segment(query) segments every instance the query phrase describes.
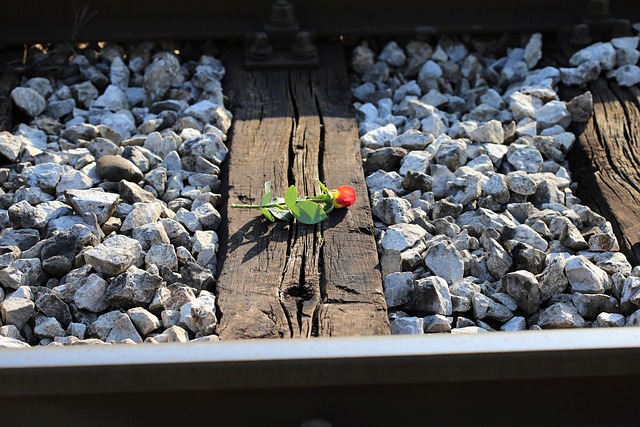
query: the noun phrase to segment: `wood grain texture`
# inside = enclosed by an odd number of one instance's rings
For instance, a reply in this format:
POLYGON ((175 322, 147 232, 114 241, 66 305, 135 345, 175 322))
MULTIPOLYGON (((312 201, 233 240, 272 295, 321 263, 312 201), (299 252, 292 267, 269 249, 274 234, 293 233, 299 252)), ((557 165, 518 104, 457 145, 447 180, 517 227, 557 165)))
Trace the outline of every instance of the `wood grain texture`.
POLYGON ((574 178, 579 184, 577 196, 586 204, 598 211, 611 222, 622 250, 632 264, 637 265, 640 261, 640 224, 638 213, 640 206, 640 91, 637 87, 622 88, 615 83, 602 79, 588 85, 594 100, 594 114, 587 123, 573 125, 577 136, 575 151, 572 161, 572 167, 574 178))
POLYGON ((332 213, 328 221, 315 225, 279 222, 272 225, 253 210, 226 209, 228 222, 220 237, 226 250, 216 289, 221 316, 217 331, 221 339, 330 336, 390 334, 373 232, 373 226, 361 164, 356 123, 350 105, 350 93, 341 45, 335 45, 322 50, 326 66, 316 70, 264 71, 244 71, 239 61, 242 57, 238 49, 228 49, 222 57, 229 71, 224 82, 226 93, 231 95, 234 120, 229 143, 227 206, 234 203, 259 203, 263 195, 263 183, 271 180, 273 195, 283 195, 288 185, 295 184, 301 194, 312 195, 319 191, 315 179, 326 181, 330 188, 348 184, 355 188, 359 198, 354 206, 332 213))

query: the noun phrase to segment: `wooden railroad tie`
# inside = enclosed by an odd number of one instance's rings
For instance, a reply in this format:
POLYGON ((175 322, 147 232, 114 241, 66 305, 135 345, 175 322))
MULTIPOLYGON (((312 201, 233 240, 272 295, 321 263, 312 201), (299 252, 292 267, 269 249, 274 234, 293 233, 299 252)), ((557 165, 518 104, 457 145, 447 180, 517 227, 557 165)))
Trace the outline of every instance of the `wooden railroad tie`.
POLYGON ((222 57, 229 71, 225 80, 225 93, 231 95, 234 120, 229 142, 227 207, 233 203, 259 203, 263 195, 264 181, 272 181, 273 195, 283 195, 289 185, 295 184, 301 194, 313 195, 318 178, 330 188, 348 184, 355 188, 358 198, 352 207, 332 212, 328 220, 316 225, 283 222, 271 223, 253 210, 226 209, 227 229, 222 231, 221 240, 227 242, 217 285, 218 301, 221 317, 217 332, 221 339, 330 336, 383 335, 390 334, 366 185, 361 164, 360 147, 342 46, 334 44, 321 47, 322 66, 318 69, 300 70, 246 71, 242 69, 242 52, 239 47, 226 49, 222 57))
POLYGON ((637 86, 622 88, 617 83, 601 78, 588 86, 594 101, 594 114, 588 122, 583 124, 575 124, 573 129, 577 136, 572 165, 573 177, 579 184, 577 195, 583 202, 607 218, 612 224, 622 251, 633 265, 639 265, 640 259, 640 90, 637 86))

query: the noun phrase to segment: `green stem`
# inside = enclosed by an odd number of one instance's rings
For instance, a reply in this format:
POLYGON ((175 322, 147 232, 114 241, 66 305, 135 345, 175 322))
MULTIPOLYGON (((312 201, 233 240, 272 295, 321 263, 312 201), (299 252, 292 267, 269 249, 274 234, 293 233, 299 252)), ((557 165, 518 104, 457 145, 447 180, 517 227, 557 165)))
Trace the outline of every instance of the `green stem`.
POLYGON ((270 203, 272 204, 261 205, 257 205, 237 204, 230 204, 231 208, 237 208, 254 209, 258 209, 274 207, 279 207, 286 210, 286 206, 284 204, 276 203, 270 203))

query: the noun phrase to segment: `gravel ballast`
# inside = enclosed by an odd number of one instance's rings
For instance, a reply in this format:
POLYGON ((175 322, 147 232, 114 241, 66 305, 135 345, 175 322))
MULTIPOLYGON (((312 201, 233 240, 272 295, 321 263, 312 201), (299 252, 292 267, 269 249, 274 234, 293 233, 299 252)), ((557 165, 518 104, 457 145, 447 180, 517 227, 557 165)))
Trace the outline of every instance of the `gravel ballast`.
POLYGON ((637 84, 638 37, 624 37, 586 47, 572 56, 567 67, 539 66, 542 55, 542 34, 533 34, 523 39, 522 46, 507 49, 506 56, 496 55, 477 39, 463 44, 459 38, 444 36, 431 43, 414 41, 402 46, 392 41, 375 51, 365 42, 354 49, 351 59, 354 76, 353 96, 359 128, 363 162, 374 219, 392 334, 419 334, 436 332, 469 333, 503 330, 636 326, 640 303, 637 288, 640 267, 632 267, 620 250, 610 223, 576 199, 566 156, 577 137, 568 130, 572 122, 587 122, 594 108, 589 91, 566 102, 558 99, 558 85, 584 85, 603 74, 624 86, 637 84))
MULTIPOLYGON (((0 151, 5 167, 0 168, 0 347, 155 342, 202 340, 218 340, 213 332, 217 323, 214 291, 218 246, 220 167, 228 152, 225 141, 233 116, 224 106, 221 82, 226 70, 215 56, 204 54, 182 61, 173 46, 144 43, 127 48, 108 43, 104 48, 73 53, 70 60, 57 66, 57 72, 23 79, 10 95, 23 120, 14 133, 0 131, 0 151)), ((57 51, 37 51, 33 60, 45 64, 57 58, 57 51)))

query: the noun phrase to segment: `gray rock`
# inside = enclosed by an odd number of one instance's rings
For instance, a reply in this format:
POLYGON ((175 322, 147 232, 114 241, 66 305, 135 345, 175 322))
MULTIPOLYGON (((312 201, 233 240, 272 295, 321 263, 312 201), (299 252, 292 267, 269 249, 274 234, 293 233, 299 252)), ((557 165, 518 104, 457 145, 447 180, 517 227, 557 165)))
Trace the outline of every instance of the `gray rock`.
POLYGON ((402 183, 403 179, 397 172, 390 172, 378 171, 366 177, 366 181, 369 192, 371 194, 377 191, 381 191, 385 189, 388 189, 396 193, 402 193, 403 191, 402 183))
POLYGON ((501 331, 522 331, 527 329, 526 322, 525 318, 521 316, 515 316, 503 324, 500 328, 501 331))
POLYGON ((398 132, 396 126, 390 122, 389 124, 377 128, 368 132, 360 138, 361 144, 365 147, 376 149, 384 147, 386 145, 390 145, 390 142, 398 136, 398 132))
POLYGON ((119 310, 115 310, 106 313, 98 317, 95 321, 90 324, 89 331, 90 336, 98 338, 105 341, 113 328, 117 319, 123 314, 119 310))
POLYGON ((44 315, 40 314, 35 314, 35 326, 33 330, 34 334, 40 338, 48 338, 61 337, 66 336, 66 331, 58 321, 55 317, 48 317, 44 315))
POLYGON ((424 334, 424 319, 420 317, 398 317, 390 321, 391 334, 395 335, 404 334, 424 334))
POLYGON ((567 104, 567 108, 571 114, 573 122, 583 123, 589 120, 593 113, 593 98, 591 92, 588 91, 584 93, 576 96, 570 100, 567 104))
POLYGON ((427 151, 420 151, 416 150, 410 152, 402 159, 401 164, 399 171, 400 174, 405 176, 412 172, 426 173, 433 158, 433 154, 427 151))
POLYGON ((127 310, 127 314, 131 320, 139 334, 144 337, 148 336, 152 332, 160 328, 161 324, 160 320, 153 314, 145 309, 141 307, 135 307, 127 310))
POLYGON ((407 223, 413 221, 414 217, 412 210, 411 203, 407 200, 397 197, 386 197, 372 207, 372 213, 381 220, 384 224, 394 224, 407 223))
POLYGON ((85 190, 70 189, 65 192, 65 198, 79 215, 83 215, 87 213, 92 212, 96 214, 98 222, 102 226, 113 213, 120 200, 119 196, 115 194, 91 189, 85 190))
POLYGON ((98 272, 112 276, 117 275, 125 271, 135 263, 138 259, 142 249, 140 243, 136 240, 122 235, 118 235, 107 239, 101 244, 84 252, 85 262, 98 272))
POLYGON ((467 144, 462 140, 445 140, 440 145, 436 153, 435 158, 436 163, 446 166, 450 171, 455 172, 458 168, 466 163, 467 159, 467 144))
POLYGON ((529 69, 532 70, 542 57, 542 37, 541 33, 533 33, 526 45, 524 55, 524 59, 529 69))
POLYGON ((107 288, 105 294, 107 303, 114 308, 121 308, 128 309, 137 306, 147 306, 152 300, 156 291, 162 283, 162 278, 157 275, 149 273, 132 265, 126 272, 112 279, 107 288))
POLYGON ((576 309, 571 305, 560 302, 558 302, 541 311, 538 322, 539 326, 544 329, 551 329, 584 327, 586 324, 583 318, 578 313, 576 309))
POLYGON ((8 267, 0 271, 0 283, 6 288, 17 289, 21 286, 33 286, 42 284, 44 279, 41 262, 39 258, 24 258, 22 259, 18 259, 10 263, 8 267))
POLYGON ((399 135, 390 141, 390 146, 403 148, 407 150, 422 150, 434 140, 433 135, 424 133, 418 130, 412 129, 399 135))
POLYGON ((445 280, 440 277, 432 276, 415 281, 413 284, 412 298, 407 307, 413 310, 446 316, 450 316, 453 310, 451 298, 448 286, 445 280))
POLYGON ((569 283, 569 282, 564 272, 566 265, 565 259, 562 257, 555 257, 548 262, 544 271, 537 277, 540 285, 540 295, 541 301, 545 301, 553 296, 561 293, 565 290, 569 283))
POLYGON ((26 181, 26 183, 33 187, 38 187, 42 190, 49 193, 54 193, 56 187, 61 177, 63 169, 61 165, 48 162, 22 168, 22 176, 26 181))
POLYGON ((501 278, 511 269, 513 262, 512 258, 508 255, 502 246, 494 239, 489 238, 487 239, 483 239, 483 245, 488 256, 487 261, 487 267, 492 276, 497 280, 501 278))
POLYGON ((543 158, 538 149, 533 146, 518 143, 514 143, 509 146, 507 154, 507 160, 515 169, 531 173, 537 172, 542 168, 543 158))
POLYGON ((128 102, 127 97, 124 91, 120 88, 114 85, 109 85, 105 90, 92 104, 92 108, 96 108, 108 110, 116 112, 117 111, 128 108, 128 102))
POLYGON ((541 274, 545 267, 546 253, 525 243, 519 242, 515 240, 509 240, 507 243, 513 262, 513 268, 517 270, 526 270, 536 274, 541 274))
POLYGON ((447 281, 447 283, 452 284, 460 280, 464 277, 464 261, 462 256, 452 243, 439 242, 428 248, 425 257, 425 266, 431 270, 436 275, 441 277, 447 281))
POLYGON ((64 203, 57 201, 50 201, 41 203, 34 207, 26 201, 21 201, 9 207, 8 212, 9 218, 12 224, 17 227, 43 229, 47 226, 49 221, 72 213, 71 209, 64 203))
POLYGON ((534 230, 529 226, 525 224, 521 224, 514 229, 509 231, 508 235, 510 239, 513 239, 531 246, 541 251, 546 251, 548 247, 548 242, 543 238, 534 230))
POLYGON ((607 273, 595 265, 586 258, 582 256, 574 256, 567 260, 565 271, 566 275, 571 286, 572 292, 576 292, 597 294, 602 293, 610 287, 607 273))
POLYGON ((538 281, 534 275, 527 271, 520 270, 504 275, 500 280, 501 287, 511 296, 516 300, 518 304, 525 312, 530 314, 534 313, 539 309, 540 303, 540 286, 538 281))
POLYGON ((43 96, 33 89, 25 87, 16 87, 11 92, 11 97, 16 106, 23 112, 31 117, 35 117, 41 114, 46 109, 46 101, 43 96))
POLYGON ((87 277, 83 285, 78 288, 74 294, 73 299, 78 308, 90 311, 96 313, 106 310, 109 306, 105 299, 105 294, 107 287, 107 282, 96 274, 92 274, 87 277))
POLYGON ((485 143, 500 144, 504 143, 504 130, 501 123, 496 120, 491 120, 469 133, 469 138, 473 141, 479 143, 485 143))
POLYGON ((31 319, 35 312, 35 303, 29 299, 15 297, 17 298, 9 298, 0 303, 0 313, 2 317, 2 322, 6 325, 12 325, 21 330, 30 319, 31 319))
POLYGON ((414 245, 419 240, 427 235, 427 231, 418 225, 414 224, 394 224, 387 229, 381 243, 383 249, 394 249, 400 251, 402 251, 414 245))
POLYGON ((172 325, 166 329, 163 333, 152 338, 156 342, 179 342, 184 343, 189 342, 188 332, 182 328, 176 325, 172 325))
POLYGON ((427 333, 433 333, 450 332, 452 327, 452 318, 438 314, 433 315, 428 315, 423 318, 424 332, 427 333))
POLYGON ((136 166, 130 161, 122 157, 115 155, 104 155, 97 160, 97 172, 103 179, 117 182, 121 180, 125 180, 133 182, 138 182, 142 180, 143 174, 137 166, 136 166))
POLYGON ((599 313, 592 325, 592 327, 621 327, 625 326, 625 319, 624 315, 617 313, 606 313, 602 312, 604 313, 599 313))
POLYGON ((400 167, 400 162, 408 152, 404 149, 399 147, 385 147, 383 148, 377 149, 369 153, 366 158, 364 166, 365 173, 371 173, 378 170, 391 171, 396 170, 400 167))
POLYGON ((30 345, 24 342, 17 339, 3 336, 0 335, 0 348, 2 348, 9 349, 30 347, 30 345))
POLYGON ((152 265, 156 265, 159 267, 165 267, 173 271, 177 271, 178 267, 178 260, 173 245, 166 243, 154 243, 149 249, 145 257, 145 262, 147 266, 152 265))
POLYGON ((624 311, 628 312, 635 309, 640 306, 640 277, 636 276, 630 276, 626 278, 623 284, 622 292, 620 298, 620 306, 624 311))
POLYGON ((5 131, 1 131, 0 134, 0 153, 10 161, 16 161, 21 151, 23 146, 30 145, 30 141, 26 137, 15 135, 5 131))
POLYGON ((610 313, 619 311, 618 301, 612 296, 604 294, 583 294, 578 292, 572 293, 572 301, 578 312, 583 318, 593 320, 602 312, 608 312, 610 313))
POLYGON ((625 255, 619 252, 605 252, 595 256, 592 261, 596 263, 596 266, 608 273, 606 274, 612 275, 619 272, 625 275, 630 275, 632 270, 631 265, 625 256, 625 255))
POLYGON ((485 193, 492 196, 499 203, 508 203, 510 195, 507 185, 506 179, 503 175, 499 174, 494 174, 484 183, 482 188, 485 193))
POLYGON ((634 64, 627 64, 615 70, 610 71, 607 75, 608 78, 615 78, 619 86, 626 87, 633 86, 640 83, 640 67, 634 64))
POLYGON ((153 57, 153 62, 146 67, 144 74, 144 86, 146 93, 146 104, 150 105, 155 101, 160 100, 169 89, 174 79, 178 75, 180 68, 180 64, 177 58, 172 54, 168 52, 160 52, 153 57))
POLYGON ((507 321, 513 317, 512 311, 507 307, 499 303, 480 293, 475 293, 472 298, 472 304, 475 317, 479 319, 489 318, 503 322, 507 321))
POLYGON ((396 42, 392 41, 387 44, 383 49, 379 55, 379 60, 384 61, 390 65, 398 67, 404 64, 406 60, 406 56, 401 48, 397 44, 396 42))
POLYGON ((178 149, 178 153, 182 156, 189 156, 193 159, 194 165, 196 157, 201 157, 214 163, 218 164, 226 158, 228 152, 228 148, 224 144, 219 136, 214 134, 206 134, 197 138, 186 140, 178 149))
POLYGON ((207 291, 201 291, 199 297, 193 301, 189 302, 181 307, 180 312, 180 324, 187 329, 196 334, 209 335, 213 334, 217 321, 215 310, 215 297, 207 291))
POLYGON ((389 307, 396 307, 407 303, 411 300, 413 292, 413 272, 396 272, 388 275, 384 278, 384 289, 385 299, 389 307))
POLYGON ((543 129, 558 125, 559 125, 566 129, 571 122, 571 114, 568 110, 564 102, 554 100, 547 103, 536 111, 536 120, 539 127, 543 129))
POLYGON ((602 70, 609 70, 615 67, 616 61, 616 53, 612 44, 608 42, 599 42, 582 49, 572 55, 569 60, 569 64, 574 67, 590 62, 597 62, 602 70))
POLYGON ((116 56, 111 63, 110 70, 110 80, 111 84, 115 86, 124 91, 128 88, 130 79, 131 72, 120 56, 116 56))
POLYGON ((127 231, 135 229, 144 225, 155 222, 159 219, 162 212, 162 205, 158 202, 151 203, 135 203, 131 212, 125 218, 120 229, 122 231, 127 231))
POLYGON ((128 315, 123 313, 114 320, 113 325, 105 341, 109 342, 120 343, 130 340, 136 343, 142 343, 142 339, 139 334, 128 315))
POLYGON ((64 328, 68 327, 72 320, 71 312, 68 305, 57 295, 53 292, 49 291, 44 291, 39 293, 35 301, 36 310, 48 317, 54 317, 64 328))
POLYGON ((0 326, 0 337, 3 337, 10 338, 18 340, 22 342, 26 342, 24 338, 21 334, 18 328, 14 325, 3 325, 5 326, 0 326))
POLYGON ((640 326, 640 310, 637 310, 631 314, 627 317, 625 322, 625 326, 640 326))
POLYGON ((509 172, 506 176, 506 182, 509 190, 515 193, 526 196, 535 194, 537 188, 536 181, 532 178, 526 173, 522 171, 509 172))

